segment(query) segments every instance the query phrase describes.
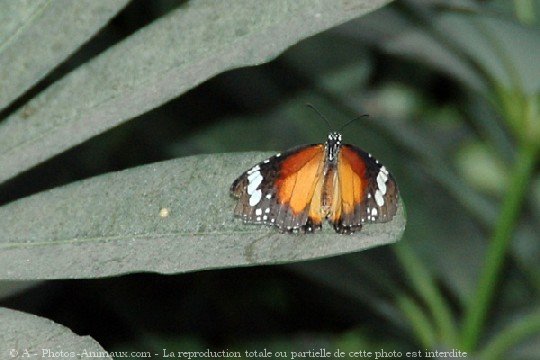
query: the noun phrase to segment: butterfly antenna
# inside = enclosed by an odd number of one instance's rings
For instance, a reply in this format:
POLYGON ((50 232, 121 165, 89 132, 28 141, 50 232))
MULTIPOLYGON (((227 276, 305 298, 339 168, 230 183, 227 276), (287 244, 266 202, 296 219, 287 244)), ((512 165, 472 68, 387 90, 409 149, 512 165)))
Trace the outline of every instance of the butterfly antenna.
POLYGON ((338 132, 341 132, 345 127, 349 125, 353 122, 361 118, 365 117, 369 117, 369 115, 368 114, 364 114, 350 120, 343 125, 338 129, 338 132))
POLYGON ((308 107, 318 114, 318 116, 322 118, 326 123, 328 127, 329 131, 332 131, 332 128, 327 118, 317 109, 312 105, 312 104, 308 103, 305 105, 308 107))

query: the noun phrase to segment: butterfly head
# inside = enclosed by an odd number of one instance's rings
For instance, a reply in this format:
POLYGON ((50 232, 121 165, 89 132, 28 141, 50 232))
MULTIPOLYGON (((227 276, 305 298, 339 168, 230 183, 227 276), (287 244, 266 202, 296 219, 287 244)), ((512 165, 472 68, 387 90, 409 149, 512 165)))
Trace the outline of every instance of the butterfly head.
POLYGON ((331 132, 328 136, 327 142, 326 142, 325 146, 326 150, 326 154, 329 161, 334 161, 341 146, 342 139, 342 135, 338 132, 331 132))

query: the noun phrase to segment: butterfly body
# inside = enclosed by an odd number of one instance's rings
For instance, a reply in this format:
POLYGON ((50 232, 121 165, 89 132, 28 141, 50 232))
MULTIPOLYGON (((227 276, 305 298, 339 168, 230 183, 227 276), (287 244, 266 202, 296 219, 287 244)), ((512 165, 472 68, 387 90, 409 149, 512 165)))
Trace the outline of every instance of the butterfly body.
POLYGON ((342 135, 332 131, 324 144, 303 145, 272 157, 252 167, 235 180, 231 187, 231 194, 238 199, 235 209, 235 215, 242 218, 245 223, 265 224, 278 227, 280 231, 310 233, 320 230, 324 221, 328 219, 337 233, 353 233, 360 230, 365 223, 390 221, 397 211, 398 190, 393 177, 382 165, 369 154, 354 145, 342 144, 342 135))

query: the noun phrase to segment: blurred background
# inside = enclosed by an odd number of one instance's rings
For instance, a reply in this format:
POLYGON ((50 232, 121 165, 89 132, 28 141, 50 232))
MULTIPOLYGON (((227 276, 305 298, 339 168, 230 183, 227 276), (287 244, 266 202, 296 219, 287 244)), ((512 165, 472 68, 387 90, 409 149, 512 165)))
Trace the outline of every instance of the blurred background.
MULTIPOLYGON (((46 317, 66 326, 78 334, 92 336, 107 350, 227 350, 266 349, 277 351, 326 348, 347 351, 412 351, 464 349, 474 352, 479 358, 540 359, 540 180, 537 163, 540 137, 539 1, 399 1, 351 22, 298 43, 269 64, 225 72, 169 103, 90 140, 9 181, 0 191, 0 204, 47 189, 104 173, 193 154, 254 151, 280 151, 304 143, 323 143, 328 131, 326 124, 304 105, 311 102, 337 127, 360 114, 370 114, 346 127, 343 139, 372 153, 394 173, 407 209, 407 229, 399 244, 334 258, 286 265, 206 271, 179 275, 136 274, 99 280, 67 280, 20 284, 20 292, 0 298, 0 305, 46 317), (489 306, 481 306, 478 280, 488 263, 501 270, 484 277, 483 288, 488 292, 489 306), (486 308, 485 321, 474 327, 471 317, 486 308), (486 260, 486 252, 503 255, 486 260)), ((28 94, 27 99, 84 62, 182 4, 180 1, 132 1, 111 23, 28 94)))

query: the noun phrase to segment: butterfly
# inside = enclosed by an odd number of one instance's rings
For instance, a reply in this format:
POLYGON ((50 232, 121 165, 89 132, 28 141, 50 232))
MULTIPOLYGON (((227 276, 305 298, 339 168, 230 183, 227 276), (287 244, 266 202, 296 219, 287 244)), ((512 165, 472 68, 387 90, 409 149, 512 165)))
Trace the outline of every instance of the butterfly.
POLYGON ((312 233, 321 229, 324 220, 328 220, 336 232, 342 234, 350 234, 360 230, 365 223, 381 223, 390 221, 397 212, 398 190, 395 180, 386 168, 368 153, 356 146, 342 143, 342 135, 338 132, 331 132, 324 144, 303 145, 275 155, 257 164, 242 174, 233 183, 229 191, 238 200, 234 212, 235 216, 242 218, 244 223, 264 224, 277 227, 281 232, 296 233, 312 233))

